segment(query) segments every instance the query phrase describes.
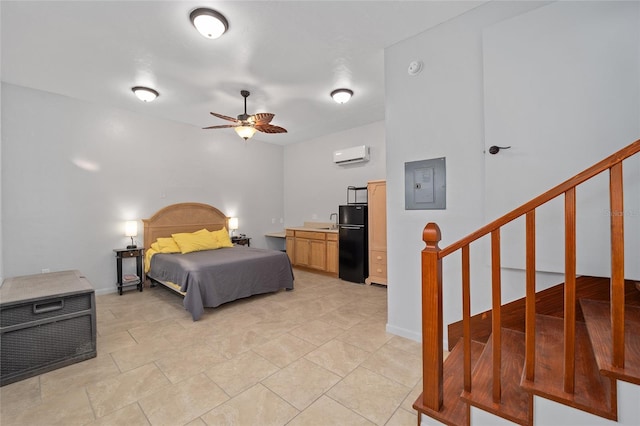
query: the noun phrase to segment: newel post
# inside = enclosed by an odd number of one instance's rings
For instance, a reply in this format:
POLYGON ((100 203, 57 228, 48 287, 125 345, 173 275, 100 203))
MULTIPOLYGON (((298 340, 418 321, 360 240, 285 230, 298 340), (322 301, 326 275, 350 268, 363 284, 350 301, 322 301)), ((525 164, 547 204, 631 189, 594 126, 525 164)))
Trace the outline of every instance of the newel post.
POLYGON ((437 246, 441 238, 440 228, 434 223, 428 223, 423 230, 423 240, 426 246, 422 251, 422 332, 423 364, 423 402, 424 406, 436 411, 440 411, 443 401, 443 316, 442 293, 442 261, 439 257, 440 248, 437 246))

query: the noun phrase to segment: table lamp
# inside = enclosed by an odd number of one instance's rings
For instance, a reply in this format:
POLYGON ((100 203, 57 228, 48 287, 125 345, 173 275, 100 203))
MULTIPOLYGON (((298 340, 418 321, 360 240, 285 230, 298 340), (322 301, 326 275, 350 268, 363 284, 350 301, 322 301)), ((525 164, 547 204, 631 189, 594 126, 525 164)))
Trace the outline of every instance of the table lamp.
POLYGON ((126 247, 128 249, 134 249, 138 247, 134 244, 133 237, 137 236, 137 221, 127 221, 125 224, 125 236, 130 237, 131 239, 131 244, 126 247))
POLYGON ((238 230, 238 218, 236 217, 230 217, 228 222, 229 230, 231 231, 231 235, 233 238, 234 232, 237 228, 238 230))

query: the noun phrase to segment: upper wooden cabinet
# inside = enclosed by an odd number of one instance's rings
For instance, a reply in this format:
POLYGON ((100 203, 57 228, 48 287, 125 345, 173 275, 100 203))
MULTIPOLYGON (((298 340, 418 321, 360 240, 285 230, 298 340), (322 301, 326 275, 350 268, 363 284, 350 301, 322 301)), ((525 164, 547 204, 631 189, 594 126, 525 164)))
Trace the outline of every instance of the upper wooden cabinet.
POLYGON ((369 276, 366 281, 369 284, 375 283, 387 285, 387 250, 386 227, 386 180, 377 180, 368 182, 368 218, 369 272, 369 276))

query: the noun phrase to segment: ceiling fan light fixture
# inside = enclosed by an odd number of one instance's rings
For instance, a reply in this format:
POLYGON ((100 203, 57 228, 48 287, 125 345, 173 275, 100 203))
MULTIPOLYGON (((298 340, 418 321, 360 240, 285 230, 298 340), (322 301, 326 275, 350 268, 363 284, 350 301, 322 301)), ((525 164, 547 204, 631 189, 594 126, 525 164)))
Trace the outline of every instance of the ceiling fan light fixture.
POLYGON ((334 101, 340 104, 344 104, 344 103, 348 102, 353 95, 353 91, 349 89, 343 88, 333 90, 330 95, 332 97, 334 101))
POLYGON ((211 39, 217 39, 228 30, 228 21, 222 14, 212 9, 206 8, 197 8, 191 12, 190 19, 195 28, 205 37, 211 39))
POLYGON ((256 129, 252 126, 236 126, 238 127, 234 127, 234 129, 239 136, 246 140, 250 138, 256 133, 256 129))
POLYGON ((131 89, 138 99, 144 102, 150 102, 156 99, 160 95, 156 90, 146 87, 140 86, 136 86, 131 89))

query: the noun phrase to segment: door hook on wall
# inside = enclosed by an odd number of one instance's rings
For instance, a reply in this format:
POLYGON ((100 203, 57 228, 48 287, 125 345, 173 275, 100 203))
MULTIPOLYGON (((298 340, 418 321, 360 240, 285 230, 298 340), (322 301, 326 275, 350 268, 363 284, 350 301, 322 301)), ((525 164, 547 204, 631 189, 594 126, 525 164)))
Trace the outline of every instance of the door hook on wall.
POLYGON ((503 147, 499 147, 494 145, 489 148, 489 153, 492 154, 496 154, 502 149, 507 149, 511 148, 511 146, 503 147))

